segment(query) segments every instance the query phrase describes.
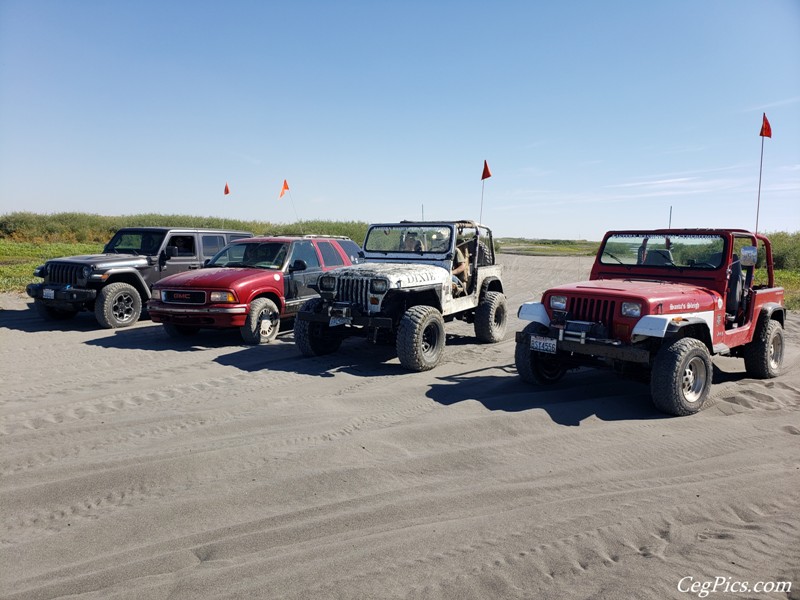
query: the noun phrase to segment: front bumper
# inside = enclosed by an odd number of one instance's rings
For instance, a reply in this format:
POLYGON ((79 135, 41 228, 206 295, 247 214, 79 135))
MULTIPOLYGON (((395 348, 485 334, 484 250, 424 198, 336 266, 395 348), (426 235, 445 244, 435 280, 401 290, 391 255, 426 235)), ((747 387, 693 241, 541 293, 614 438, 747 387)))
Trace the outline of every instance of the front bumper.
POLYGON ((330 327, 345 326, 352 326, 370 329, 392 329, 394 325, 393 318, 364 314, 358 306, 348 303, 341 302, 325 303, 320 312, 300 311, 297 315, 297 319, 304 321, 323 323, 330 327))
POLYGON ((240 327, 244 325, 249 311, 247 304, 227 305, 193 306, 168 304, 160 301, 151 299, 147 305, 149 314, 153 322, 181 325, 188 325, 218 328, 240 327))
POLYGON ((565 354, 608 359, 645 364, 650 364, 650 353, 647 349, 623 344, 615 340, 595 339, 584 336, 567 338, 564 337, 564 330, 551 328, 547 334, 532 334, 522 331, 516 332, 515 341, 519 344, 529 344, 533 350, 533 338, 545 338, 555 343, 555 352, 541 352, 545 355, 565 354))
POLYGON ((93 289, 75 288, 68 285, 64 285, 40 283, 31 283, 26 286, 26 292, 29 297, 47 302, 60 303, 79 304, 96 300, 97 295, 97 291, 93 289))

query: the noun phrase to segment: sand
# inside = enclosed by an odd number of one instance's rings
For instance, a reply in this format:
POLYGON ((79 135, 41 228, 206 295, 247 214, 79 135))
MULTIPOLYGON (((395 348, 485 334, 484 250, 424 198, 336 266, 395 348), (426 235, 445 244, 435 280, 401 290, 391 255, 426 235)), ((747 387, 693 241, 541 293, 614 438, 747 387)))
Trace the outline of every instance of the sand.
MULTIPOLYGON (((678 590, 722 578, 712 598, 800 598, 800 326, 795 313, 787 320, 785 374, 769 382, 747 378, 741 359, 716 358, 712 400, 699 415, 669 418, 653 409, 647 385, 602 371, 572 372, 553 388, 536 389, 521 382, 513 368, 514 332, 525 324, 512 317, 503 343, 476 345, 470 325, 449 325, 445 362, 426 374, 404 372, 392 351, 350 339, 336 355, 301 359, 289 331, 266 347, 245 347, 236 333, 207 331, 187 342, 168 339, 160 326, 146 320, 129 329, 100 330, 89 313, 54 328, 41 322, 21 295, 0 297, 0 597, 9 599, 384 598, 488 599, 493 598, 689 598, 699 594, 678 590), (749 584, 791 581, 791 592, 729 593, 749 584)), ((587 278, 592 259, 503 256, 506 290, 513 315, 521 302, 537 299, 549 285, 587 278)))

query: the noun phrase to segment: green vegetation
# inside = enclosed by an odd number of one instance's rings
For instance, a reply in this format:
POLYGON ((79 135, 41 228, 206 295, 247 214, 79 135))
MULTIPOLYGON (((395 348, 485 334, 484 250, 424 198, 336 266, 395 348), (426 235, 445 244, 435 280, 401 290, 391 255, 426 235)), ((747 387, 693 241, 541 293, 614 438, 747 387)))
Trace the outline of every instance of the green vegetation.
POLYGON ((277 224, 261 221, 245 221, 206 217, 149 214, 125 216, 104 216, 81 213, 64 213, 45 215, 23 212, 0 215, 0 291, 23 292, 27 283, 38 280, 32 276, 34 268, 53 258, 101 252, 103 246, 119 228, 134 226, 161 226, 238 229, 252 232, 256 234, 322 234, 346 236, 361 244, 365 236, 368 224, 363 222, 305 221, 289 224, 277 224))
POLYGON ((497 238, 494 246, 502 253, 536 256, 594 256, 598 250, 599 242, 595 242, 583 240, 563 240, 512 238, 497 238))
MULTIPOLYGON (((361 245, 365 236, 368 222, 306 221, 289 224, 277 224, 261 221, 224 220, 220 218, 149 214, 111 217, 81 213, 64 213, 45 215, 23 212, 0 215, 0 292, 14 291, 23 292, 27 283, 37 280, 31 275, 34 268, 50 258, 99 252, 104 244, 118 228, 132 226, 174 226, 240 229, 259 234, 301 234, 310 233, 347 236, 361 245)), ((772 242, 777 284, 786 289, 786 304, 789 309, 800 310, 800 233, 774 232, 766 234, 772 242)), ((539 256, 595 256, 600 243, 584 240, 560 240, 509 238, 495 239, 496 250, 505 253, 539 256)))
POLYGON ((105 244, 118 229, 123 227, 150 226, 188 227, 197 228, 223 228, 249 231, 257 235, 268 234, 320 234, 348 236, 359 244, 363 242, 368 225, 364 222, 314 221, 304 221, 288 224, 279 224, 262 221, 249 221, 180 215, 145 214, 121 216, 105 216, 82 213, 62 213, 47 215, 24 212, 16 212, 0 216, 0 240, 37 243, 48 242, 105 244))

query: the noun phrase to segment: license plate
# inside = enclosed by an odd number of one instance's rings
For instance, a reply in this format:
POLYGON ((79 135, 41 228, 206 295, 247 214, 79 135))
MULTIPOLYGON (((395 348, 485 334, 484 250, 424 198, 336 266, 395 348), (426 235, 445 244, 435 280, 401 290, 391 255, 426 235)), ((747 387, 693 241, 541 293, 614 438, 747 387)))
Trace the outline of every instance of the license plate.
POLYGON ((347 317, 331 317, 330 320, 329 325, 332 327, 345 324, 350 324, 352 321, 352 319, 347 317))
POLYGON ((44 288, 42 291, 42 295, 43 299, 54 299, 55 297, 55 290, 51 288, 44 288))
POLYGON ((530 349, 535 351, 547 353, 555 354, 557 350, 557 340, 541 336, 532 335, 530 341, 530 349))

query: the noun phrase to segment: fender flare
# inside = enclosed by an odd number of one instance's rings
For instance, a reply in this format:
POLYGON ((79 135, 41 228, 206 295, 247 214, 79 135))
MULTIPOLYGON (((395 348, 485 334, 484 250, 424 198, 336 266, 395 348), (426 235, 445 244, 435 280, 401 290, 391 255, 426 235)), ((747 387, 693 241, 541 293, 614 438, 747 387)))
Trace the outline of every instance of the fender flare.
POLYGON ((482 298, 487 291, 497 291, 501 293, 505 293, 504 292, 501 279, 499 277, 491 275, 484 278, 481 283, 480 296, 478 297, 482 298))
POLYGON ((712 351, 712 333, 707 320, 694 316, 684 316, 677 320, 674 315, 646 315, 637 322, 631 334, 631 341, 634 343, 642 341, 648 338, 666 339, 680 336, 682 331, 688 327, 699 328, 701 332, 700 336, 692 336, 703 342, 712 351))
POLYGON ((152 296, 150 286, 146 283, 141 274, 137 269, 130 267, 124 267, 116 269, 113 268, 103 272, 104 279, 102 281, 102 287, 118 281, 133 285, 141 295, 143 304, 149 300, 152 296), (135 282, 129 280, 134 278, 135 282))
POLYGON ((786 310, 784 306, 774 302, 768 302, 761 306, 758 318, 765 317, 769 320, 775 319, 785 328, 785 322, 786 310))
POLYGON ((544 306, 541 302, 530 302, 526 303, 523 303, 518 310, 517 317, 523 320, 539 323, 549 328, 550 324, 550 319, 544 306))

